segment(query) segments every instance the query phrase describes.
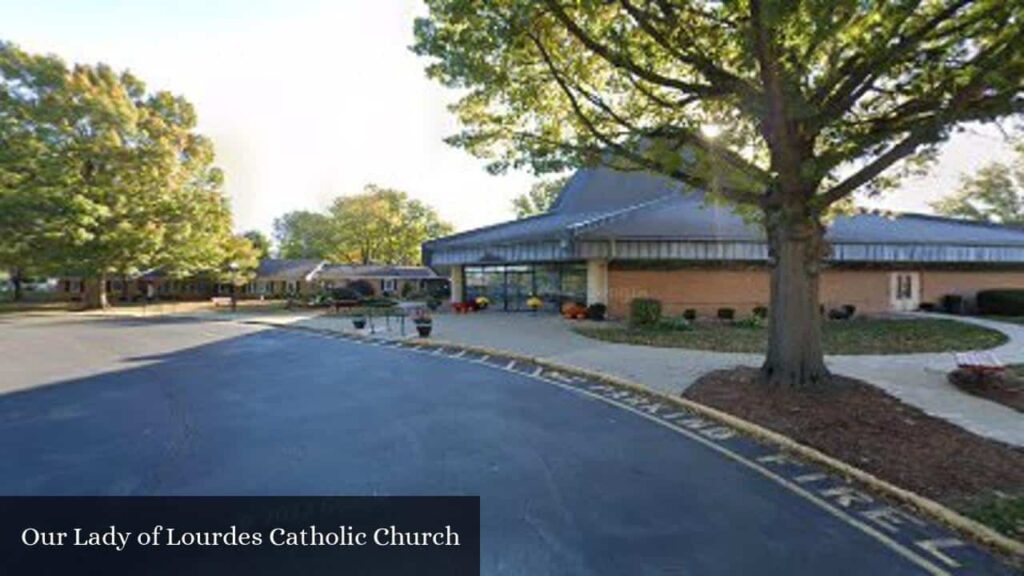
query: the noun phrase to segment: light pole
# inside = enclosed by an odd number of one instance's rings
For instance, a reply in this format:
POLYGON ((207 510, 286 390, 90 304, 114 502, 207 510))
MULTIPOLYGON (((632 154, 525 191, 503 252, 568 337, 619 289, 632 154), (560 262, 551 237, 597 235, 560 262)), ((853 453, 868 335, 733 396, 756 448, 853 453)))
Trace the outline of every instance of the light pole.
POLYGON ((239 268, 238 262, 233 261, 229 263, 228 268, 230 272, 231 294, 231 311, 236 313, 237 305, 237 275, 239 268))

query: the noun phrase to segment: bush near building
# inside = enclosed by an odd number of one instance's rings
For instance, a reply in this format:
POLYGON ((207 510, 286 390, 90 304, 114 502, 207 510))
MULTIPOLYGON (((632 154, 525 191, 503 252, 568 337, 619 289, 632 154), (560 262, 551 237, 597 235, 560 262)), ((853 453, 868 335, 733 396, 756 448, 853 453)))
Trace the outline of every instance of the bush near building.
POLYGON ((979 291, 977 295, 977 307, 979 312, 984 315, 1016 316, 1020 316, 1024 315, 1024 290, 1018 289, 1000 289, 996 290, 987 290, 979 291))

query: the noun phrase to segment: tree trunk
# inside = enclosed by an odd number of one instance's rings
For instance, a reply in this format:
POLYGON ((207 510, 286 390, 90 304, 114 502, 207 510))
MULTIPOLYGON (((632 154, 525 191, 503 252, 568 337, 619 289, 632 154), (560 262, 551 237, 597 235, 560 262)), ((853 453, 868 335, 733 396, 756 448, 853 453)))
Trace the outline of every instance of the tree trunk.
POLYGON ((829 384, 830 376, 824 362, 822 339, 822 320, 819 302, 819 279, 821 262, 825 251, 824 228, 813 218, 787 218, 779 214, 769 214, 767 229, 769 240, 771 270, 769 316, 769 336, 768 349, 762 372, 765 381, 772 385, 808 388, 829 384))
POLYGON ((107 279, 105 274, 101 274, 96 278, 90 279, 86 281, 85 307, 88 309, 104 309, 109 308, 109 304, 106 287, 106 281, 107 279))

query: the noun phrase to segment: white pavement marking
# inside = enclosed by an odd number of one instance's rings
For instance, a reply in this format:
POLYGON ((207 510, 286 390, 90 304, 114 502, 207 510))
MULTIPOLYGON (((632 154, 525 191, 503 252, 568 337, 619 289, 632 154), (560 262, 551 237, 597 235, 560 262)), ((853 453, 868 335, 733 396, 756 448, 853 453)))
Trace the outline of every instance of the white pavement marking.
MULTIPOLYGON (((622 396, 618 394, 607 395, 593 392, 584 388, 553 379, 554 375, 566 377, 557 372, 548 372, 547 376, 515 372, 519 375, 550 384, 568 391, 584 395, 632 413, 653 423, 676 432, 736 462, 757 472, 817 506, 848 525, 870 536, 883 545, 934 576, 952 576, 947 570, 934 564, 910 548, 894 540, 884 533, 863 521, 854 517, 802 487, 799 483, 808 483, 826 478, 826 474, 809 474, 796 477, 792 481, 700 434, 700 430, 712 424, 697 417, 684 421, 684 426, 694 428, 691 430, 639 409, 610 396, 622 396)), ((959 567, 958 563, 941 552, 942 549, 962 545, 961 541, 954 538, 920 541, 915 544, 953 567, 959 567)), ((486 354, 473 362, 504 371, 505 367, 486 362, 491 356, 486 354)), ((421 346, 416 345, 412 350, 422 350, 421 346)))

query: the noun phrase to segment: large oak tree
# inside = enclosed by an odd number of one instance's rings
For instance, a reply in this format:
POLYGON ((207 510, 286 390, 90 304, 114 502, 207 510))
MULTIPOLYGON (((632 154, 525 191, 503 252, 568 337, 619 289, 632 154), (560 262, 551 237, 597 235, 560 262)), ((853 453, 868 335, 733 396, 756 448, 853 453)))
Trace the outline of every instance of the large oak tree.
POLYGON ((490 161, 492 171, 527 166, 540 173, 599 162, 662 174, 723 199, 758 217, 767 235, 771 267, 770 342, 762 373, 771 384, 813 385, 830 379, 823 358, 818 297, 820 269, 828 250, 823 227, 831 211, 861 188, 886 184, 929 154, 962 122, 996 120, 1024 109, 1024 3, 1017 0, 501 0, 483 3, 454 0, 427 0, 430 15, 415 22, 415 52, 431 58, 427 74, 462 94, 453 108, 465 129, 448 141, 490 161))
POLYGON ((86 277, 88 302, 94 306, 107 306, 106 279, 112 275, 131 276, 156 266, 175 276, 215 269, 231 236, 231 213, 221 190, 224 176, 213 164, 212 142, 195 132, 196 114, 189 101, 166 92, 149 92, 139 79, 127 72, 118 73, 106 65, 68 65, 58 57, 28 54, 11 44, 0 42, 0 209, 0 256, 8 266, 86 277))

